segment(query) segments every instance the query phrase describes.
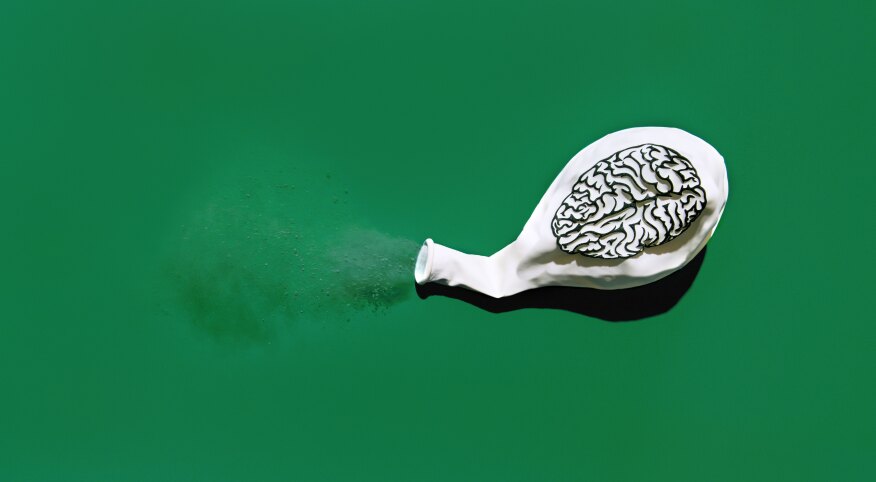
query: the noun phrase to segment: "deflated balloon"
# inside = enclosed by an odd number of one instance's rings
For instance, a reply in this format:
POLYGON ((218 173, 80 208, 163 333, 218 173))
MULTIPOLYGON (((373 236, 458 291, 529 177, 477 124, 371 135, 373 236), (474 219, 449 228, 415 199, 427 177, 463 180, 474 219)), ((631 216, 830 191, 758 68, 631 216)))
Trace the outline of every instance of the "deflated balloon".
MULTIPOLYGON (((621 289, 644 285, 668 276, 695 258, 713 235, 726 205, 729 187, 724 159, 716 149, 704 140, 680 129, 663 127, 636 127, 611 133, 593 142, 573 156, 560 171, 538 203, 517 238, 490 256, 466 254, 427 239, 418 255, 414 273, 417 283, 437 283, 468 288, 498 298, 541 286, 562 286, 604 289, 621 289)), ((544 163, 533 163, 534 169, 544 163)))

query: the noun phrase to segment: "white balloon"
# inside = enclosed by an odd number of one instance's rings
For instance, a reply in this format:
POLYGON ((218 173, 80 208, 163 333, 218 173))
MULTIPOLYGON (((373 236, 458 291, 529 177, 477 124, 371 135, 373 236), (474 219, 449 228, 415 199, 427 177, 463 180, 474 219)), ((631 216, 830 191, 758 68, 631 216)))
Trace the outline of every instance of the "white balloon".
POLYGON ((701 251, 716 229, 728 198, 728 181, 723 157, 707 142, 680 129, 661 127, 637 127, 609 134, 587 146, 572 158, 547 190, 515 241, 490 257, 463 253, 426 239, 418 255, 414 273, 417 284, 433 282, 466 288, 499 298, 541 286, 561 286, 618 289, 634 287, 658 280, 683 267, 701 251))

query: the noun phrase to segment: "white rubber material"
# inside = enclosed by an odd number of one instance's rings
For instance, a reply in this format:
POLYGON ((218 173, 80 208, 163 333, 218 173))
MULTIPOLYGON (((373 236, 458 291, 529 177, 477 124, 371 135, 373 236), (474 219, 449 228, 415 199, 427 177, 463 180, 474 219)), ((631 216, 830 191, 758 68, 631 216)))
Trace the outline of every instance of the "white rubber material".
POLYGON ((728 181, 723 157, 705 141, 680 129, 661 127, 641 127, 623 130, 608 135, 587 146, 572 158, 551 185, 538 204, 517 239, 503 249, 489 257, 466 254, 444 246, 427 239, 419 253, 415 269, 415 281, 420 284, 431 282, 463 287, 499 298, 537 287, 553 285, 607 289, 622 289, 646 284, 660 279, 681 268, 697 255, 706 244, 717 226, 728 198, 728 181), (696 170, 706 194, 706 205, 693 223, 677 238, 628 258, 604 259, 566 253, 559 248, 551 224, 554 215, 581 175, 599 161, 623 149, 649 143, 670 147, 689 160, 696 170))

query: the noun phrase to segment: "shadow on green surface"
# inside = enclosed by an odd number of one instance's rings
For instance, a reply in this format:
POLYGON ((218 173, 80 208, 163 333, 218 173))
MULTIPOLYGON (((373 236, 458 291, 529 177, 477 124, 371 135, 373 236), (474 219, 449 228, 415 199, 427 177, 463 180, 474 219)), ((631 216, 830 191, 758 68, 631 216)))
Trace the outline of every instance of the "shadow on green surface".
POLYGON ((528 308, 556 309, 568 311, 613 322, 638 320, 666 313, 676 305, 692 285, 703 263, 707 249, 703 248, 699 254, 681 269, 662 279, 646 285, 622 290, 601 290, 585 288, 557 287, 547 287, 530 290, 508 297, 498 299, 463 288, 436 284, 416 285, 417 295, 422 299, 434 296, 443 296, 460 300, 492 313, 501 313, 528 308))

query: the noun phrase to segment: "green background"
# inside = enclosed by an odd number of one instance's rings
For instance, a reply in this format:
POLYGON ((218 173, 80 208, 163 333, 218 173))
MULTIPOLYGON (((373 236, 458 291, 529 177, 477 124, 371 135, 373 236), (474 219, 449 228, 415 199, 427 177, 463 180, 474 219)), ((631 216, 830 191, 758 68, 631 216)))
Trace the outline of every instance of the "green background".
MULTIPOLYGON (((484 481, 856 481, 876 479, 876 326, 872 318, 874 123, 876 68, 872 30, 876 13, 873 2, 668 2, 445 2, 89 1, 6 0, 0 4, 0 409, 0 479, 27 481, 119 480, 484 481), (179 272, 208 273, 176 263, 181 257, 211 262, 210 233, 179 254, 187 230, 221 226, 229 251, 246 265, 265 252, 272 264, 249 275, 282 286, 285 253, 266 237, 256 250, 248 233, 262 209, 281 225, 286 210, 310 217, 308 274, 319 289, 334 289, 336 273, 319 270, 334 236, 320 234, 320 224, 360 226, 414 246, 427 236, 464 251, 490 254, 514 238, 551 180, 573 153, 608 132, 639 125, 677 126, 709 140, 727 159, 731 191, 729 204, 693 287, 670 313, 636 322, 610 323, 567 312, 530 309, 495 315, 449 298, 417 299, 409 276, 374 309, 354 306, 336 310, 304 300, 300 314, 291 317, 246 285, 210 292, 199 313, 177 301, 179 272), (215 203, 236 214, 251 185, 263 204, 248 207, 237 226, 203 219, 215 203), (279 199, 273 181, 302 193, 279 199), (250 318, 235 326, 235 308, 250 318), (267 311, 272 329, 257 325, 267 311)), ((380 277, 381 265, 362 256, 362 271, 380 277)))

